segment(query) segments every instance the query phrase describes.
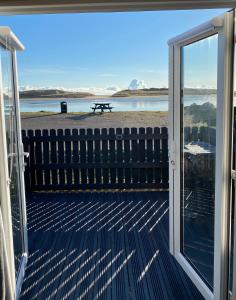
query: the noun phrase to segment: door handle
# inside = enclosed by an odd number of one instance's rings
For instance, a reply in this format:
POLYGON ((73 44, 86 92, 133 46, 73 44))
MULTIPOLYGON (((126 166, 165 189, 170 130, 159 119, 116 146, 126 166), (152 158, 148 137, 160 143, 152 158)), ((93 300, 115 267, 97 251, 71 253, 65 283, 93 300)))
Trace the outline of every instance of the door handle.
POLYGON ((23 157, 24 157, 28 158, 29 156, 29 152, 24 152, 22 153, 23 157))
POLYGON ((21 154, 22 158, 22 161, 21 159, 22 165, 22 170, 24 173, 25 170, 26 165, 27 167, 27 162, 25 162, 24 158, 28 158, 29 156, 29 152, 22 152, 22 156, 21 154))
POLYGON ((175 149, 175 145, 174 141, 171 141, 170 143, 169 158, 170 165, 171 165, 174 170, 175 168, 175 158, 176 154, 175 149))

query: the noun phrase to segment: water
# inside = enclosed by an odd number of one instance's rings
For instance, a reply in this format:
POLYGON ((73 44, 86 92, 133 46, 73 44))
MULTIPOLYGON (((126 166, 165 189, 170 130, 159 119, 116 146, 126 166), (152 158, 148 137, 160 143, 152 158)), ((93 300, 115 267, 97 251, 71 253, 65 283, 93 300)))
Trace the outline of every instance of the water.
POLYGON ((151 97, 143 98, 105 98, 101 99, 97 98, 93 98, 85 99, 86 98, 74 99, 22 99, 20 102, 21 112, 37 112, 42 110, 47 111, 56 112, 60 112, 60 101, 66 101, 68 108, 68 112, 91 112, 91 107, 93 107, 95 102, 102 102, 111 103, 110 106, 114 107, 113 111, 138 111, 159 110, 164 111, 168 110, 168 96, 164 96, 160 97, 149 98, 151 97))
MULTIPOLYGON (((95 102, 109 102, 112 107, 114 107, 113 111, 168 111, 168 96, 167 96, 151 97, 144 97, 112 98, 104 98, 100 99, 95 97, 87 99, 83 98, 67 99, 24 99, 20 100, 20 104, 21 112, 37 112, 41 111, 60 112, 60 101, 66 101, 68 106, 68 112, 92 112, 91 108, 95 102)), ((194 96, 186 96, 186 101, 189 101, 189 106, 193 103, 202 104, 206 102, 214 103, 216 95, 205 95, 207 96, 200 95, 194 96)))

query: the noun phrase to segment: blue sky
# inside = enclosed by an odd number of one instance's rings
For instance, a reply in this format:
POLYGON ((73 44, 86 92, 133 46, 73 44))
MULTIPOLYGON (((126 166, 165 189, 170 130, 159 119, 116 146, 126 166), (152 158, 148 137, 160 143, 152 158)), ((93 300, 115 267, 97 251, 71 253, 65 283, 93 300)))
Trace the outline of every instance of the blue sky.
POLYGON ((167 40, 172 37, 185 31, 223 12, 223 10, 198 10, 190 11, 122 13, 76 14, 44 15, 0 17, 0 23, 4 26, 10 26, 26 47, 24 52, 18 54, 19 81, 21 86, 44 87, 87 88, 97 87, 102 88, 117 86, 122 89, 127 88, 132 79, 144 80, 149 87, 162 87, 168 85, 168 51, 167 40))

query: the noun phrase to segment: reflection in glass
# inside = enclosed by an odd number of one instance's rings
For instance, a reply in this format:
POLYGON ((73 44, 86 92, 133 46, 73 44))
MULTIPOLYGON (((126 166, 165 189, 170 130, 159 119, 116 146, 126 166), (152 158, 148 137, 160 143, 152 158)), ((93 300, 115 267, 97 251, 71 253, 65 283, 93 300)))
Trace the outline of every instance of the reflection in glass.
POLYGON ((10 183, 11 209, 12 215, 13 237, 14 248, 15 262, 15 270, 17 275, 19 268, 23 250, 22 229, 21 219, 20 200, 19 180, 18 163, 17 149, 16 122, 16 116, 14 99, 13 95, 12 62, 12 57, 10 52, 5 49, 1 47, 0 50, 1 59, 2 79, 3 90, 4 110, 5 117, 6 137, 7 142, 8 164, 10 183))
POLYGON ((216 111, 217 65, 217 46, 218 36, 215 35, 182 48, 182 88, 181 111, 182 116, 181 143, 181 204, 181 232, 182 236, 181 249, 183 254, 205 282, 212 288, 213 284, 214 242, 214 218, 215 196, 215 157, 216 135, 216 111), (195 103, 189 103, 189 97, 198 95, 197 99, 195 103))

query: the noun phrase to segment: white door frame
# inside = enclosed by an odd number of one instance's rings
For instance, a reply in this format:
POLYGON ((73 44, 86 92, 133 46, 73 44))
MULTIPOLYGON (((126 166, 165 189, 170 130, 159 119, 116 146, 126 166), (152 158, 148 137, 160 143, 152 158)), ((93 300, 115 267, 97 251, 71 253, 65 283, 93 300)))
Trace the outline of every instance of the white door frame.
POLYGON ((18 158, 19 174, 18 172, 20 187, 20 197, 21 201, 20 206, 22 222, 23 248, 21 263, 17 278, 16 285, 16 299, 20 296, 21 287, 23 282, 25 271, 26 266, 28 258, 28 240, 27 227, 26 204, 25 191, 24 172, 25 168, 24 163, 24 157, 29 154, 24 153, 23 142, 22 144, 21 125, 20 107, 19 100, 17 65, 16 50, 14 49, 11 53, 12 60, 13 82, 13 94, 16 110, 16 116, 17 122, 16 120, 17 132, 17 140, 18 158))
POLYGON ((231 181, 231 146, 232 135, 231 133, 232 119, 233 95, 233 35, 234 11, 226 13, 222 16, 213 19, 169 41, 170 70, 169 85, 170 89, 169 98, 169 138, 170 160, 169 166, 170 182, 170 250, 180 264, 205 298, 206 299, 227 299, 228 295, 228 274, 229 218, 229 205, 231 181), (181 245, 180 234, 181 230, 180 219, 181 218, 180 205, 180 129, 181 72, 181 48, 187 45, 213 35, 218 33, 218 67, 217 84, 217 93, 216 160, 215 176, 216 180, 215 185, 215 222, 214 245, 214 282, 213 293, 211 290, 188 262, 181 252, 181 245))
POLYGON ((12 223, 11 212, 10 191, 9 187, 8 158, 7 154, 6 135, 6 129, 4 119, 5 121, 4 108, 3 95, 2 80, 1 63, 0 66, 0 124, 0 162, 1 160, 0 167, 0 196, 1 206, 3 221, 4 232, 6 244, 6 249, 8 256, 8 262, 7 262, 9 270, 10 278, 11 281, 9 285, 11 286, 12 290, 12 294, 15 295, 16 284, 15 273, 15 266, 14 257, 13 242, 12 223))
POLYGON ((1 164, 0 165, 0 192, 5 235, 6 239, 8 255, 8 261, 10 270, 12 291, 16 300, 19 298, 21 287, 23 280, 28 254, 27 225, 24 180, 24 154, 21 136, 20 111, 19 106, 19 97, 17 77, 16 50, 20 51, 25 50, 23 46, 9 28, 5 27, 0 27, 0 44, 10 52, 11 56, 12 83, 13 99, 16 110, 17 141, 18 157, 17 162, 20 187, 19 191, 21 200, 20 205, 23 233, 22 231, 23 239, 23 243, 22 255, 19 269, 16 277, 15 273, 14 248, 12 231, 11 208, 11 203, 9 183, 8 162, 6 139, 6 134, 4 110, 4 105, 2 81, 0 77, 0 112, 1 116, 0 123, 0 142, 1 146, 0 157, 1 164))

